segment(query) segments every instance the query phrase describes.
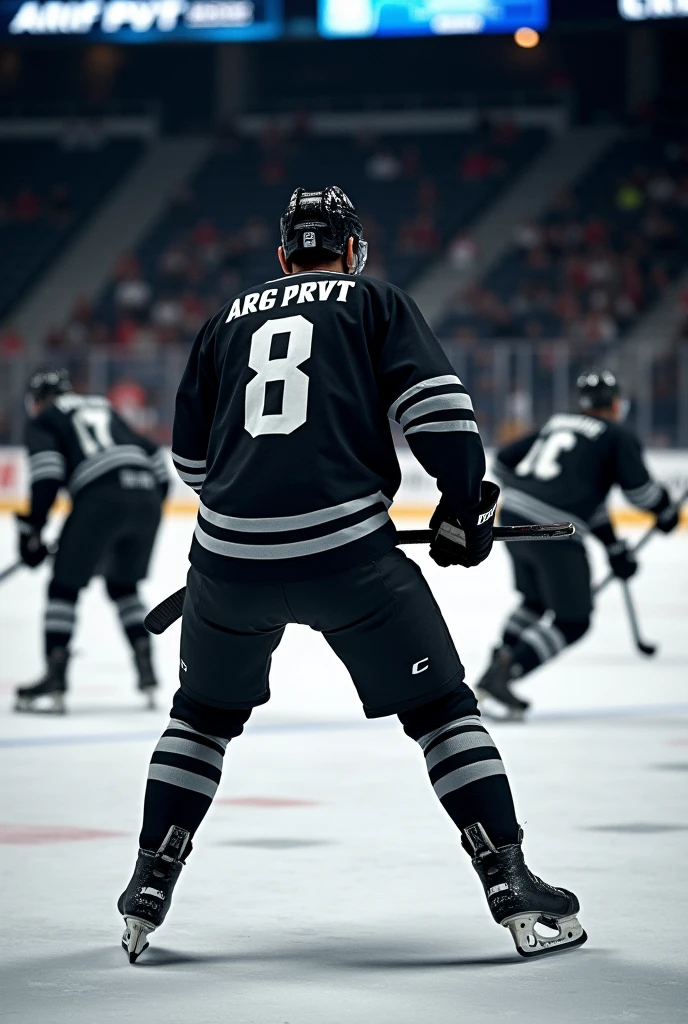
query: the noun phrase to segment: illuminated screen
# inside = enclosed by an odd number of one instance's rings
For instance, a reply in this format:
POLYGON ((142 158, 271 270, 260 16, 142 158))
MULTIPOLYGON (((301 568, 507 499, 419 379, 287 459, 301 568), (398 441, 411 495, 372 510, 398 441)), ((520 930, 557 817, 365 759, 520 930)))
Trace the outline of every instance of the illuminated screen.
POLYGON ((319 30, 321 35, 332 38, 446 35, 512 32, 521 27, 544 28, 548 23, 548 0, 453 0, 319 0, 319 30))
POLYGON ((619 12, 624 19, 632 21, 640 21, 667 18, 688 18, 688 0, 618 0, 618 6, 619 12))
POLYGON ((94 39, 125 43, 198 40, 207 41, 272 39, 282 35, 283 0, 40 0, 0 0, 0 35, 18 39, 34 37, 64 38, 73 41, 80 37, 90 41, 94 39))

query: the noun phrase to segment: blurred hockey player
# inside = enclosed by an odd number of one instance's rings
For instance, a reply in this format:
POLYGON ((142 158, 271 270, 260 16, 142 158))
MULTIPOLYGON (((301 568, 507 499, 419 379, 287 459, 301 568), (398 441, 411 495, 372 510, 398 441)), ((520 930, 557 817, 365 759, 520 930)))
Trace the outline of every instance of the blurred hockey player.
POLYGON ((501 521, 505 526, 531 522, 573 521, 577 531, 574 537, 551 546, 526 542, 508 547, 521 604, 506 621, 500 645, 494 650, 492 662, 476 687, 479 698, 496 700, 510 718, 521 718, 530 704, 513 693, 511 686, 582 638, 589 629, 593 604, 590 569, 583 538, 591 534, 605 545, 612 573, 621 580, 629 580, 638 568, 625 543, 616 536, 605 505, 610 489, 618 483, 630 503, 655 515, 657 529, 669 534, 678 524, 680 514, 664 487, 652 480, 644 463, 640 442, 630 429, 622 424, 624 405, 615 376, 609 371, 584 374, 577 381, 579 412, 552 416, 539 433, 532 433, 498 452, 494 471, 503 484, 501 521))
POLYGON ((16 689, 17 711, 34 711, 47 704, 47 710, 63 713, 72 636, 79 594, 94 575, 102 575, 133 653, 139 688, 151 707, 157 683, 151 659, 151 639, 143 625, 144 611, 136 586, 146 575, 169 482, 163 453, 157 446, 133 431, 103 397, 75 394, 66 371, 40 371, 31 378, 27 396, 28 419, 25 442, 28 450, 31 503, 28 513, 17 516, 20 557, 32 569, 43 563, 49 552, 40 536, 59 490, 65 486, 74 504, 60 535, 48 591, 44 625, 46 674, 37 684, 16 689))
POLYGON ((547 885, 526 869, 510 787, 500 755, 483 725, 450 634, 419 567, 396 547, 396 532, 388 511, 401 480, 389 420, 400 424, 418 461, 437 479, 442 498, 430 524, 436 534, 429 552, 439 565, 476 566, 490 554, 498 487, 482 480, 486 463, 471 400, 414 302, 397 287, 360 276, 368 250, 355 209, 339 187, 313 192, 296 189, 281 222, 280 262, 285 276, 235 295, 199 332, 177 395, 172 456, 182 478, 201 496, 182 620, 180 679, 169 722, 151 758, 135 874, 117 904, 125 920, 123 945, 132 963, 147 946, 147 935, 162 923, 196 832, 219 786, 226 744, 240 735, 254 708, 268 701, 270 660, 288 623, 303 623, 319 631, 347 667, 369 719, 397 714, 407 735, 420 744, 435 792, 455 824, 481 880, 494 919, 510 929, 520 953, 527 957, 584 943, 586 936, 577 919, 579 901, 571 892, 547 885), (545 939, 536 929, 538 920, 552 926, 556 934, 545 939), (443 523, 454 525, 452 541, 438 534, 443 523))

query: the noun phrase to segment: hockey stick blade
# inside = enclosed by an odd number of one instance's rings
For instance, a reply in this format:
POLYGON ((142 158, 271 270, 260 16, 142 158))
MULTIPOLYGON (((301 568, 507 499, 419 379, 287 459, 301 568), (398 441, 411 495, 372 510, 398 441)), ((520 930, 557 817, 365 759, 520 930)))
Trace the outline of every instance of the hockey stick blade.
MULTIPOLYGON (((570 523, 544 525, 527 525, 515 527, 494 527, 494 539, 508 542, 532 540, 552 540, 570 538, 575 532, 575 527, 570 523)), ((182 615, 186 587, 184 587, 164 600, 149 612, 144 621, 144 626, 151 634, 160 635, 182 615)), ((430 530, 398 531, 398 544, 421 544, 430 542, 435 534, 430 530)))
MULTIPOLYGON (((558 524, 511 526, 502 526, 493 528, 493 540, 511 543, 522 541, 549 541, 569 538, 575 534, 575 526, 571 523, 558 523, 558 524)), ((430 543, 435 532, 425 528, 424 530, 402 530, 397 532, 398 544, 417 544, 430 543)))
POLYGON ((149 612, 144 621, 145 628, 152 634, 160 635, 182 615, 186 588, 185 586, 164 600, 149 612))
POLYGON ((630 626, 635 646, 639 652, 648 657, 652 657, 656 654, 658 649, 656 645, 649 644, 642 639, 639 630, 638 620, 628 580, 621 580, 622 588, 630 626))

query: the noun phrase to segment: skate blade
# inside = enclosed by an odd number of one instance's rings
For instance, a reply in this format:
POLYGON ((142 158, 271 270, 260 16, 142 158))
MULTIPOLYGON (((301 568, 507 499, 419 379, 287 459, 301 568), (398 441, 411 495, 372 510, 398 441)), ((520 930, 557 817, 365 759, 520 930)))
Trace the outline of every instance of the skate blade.
POLYGON ((130 964, 136 963, 137 959, 149 946, 148 935, 154 930, 154 926, 149 923, 137 918, 125 917, 125 928, 122 939, 122 947, 128 956, 130 964))
POLYGON ((575 915, 556 920, 536 913, 517 915, 502 922, 503 926, 508 928, 514 940, 517 952, 523 957, 530 958, 574 948, 585 943, 588 937, 575 915), (535 927, 540 923, 557 932, 553 935, 544 935, 535 927))
POLYGON ((145 702, 145 710, 156 710, 157 706, 155 698, 156 688, 154 687, 148 687, 140 690, 140 692, 144 698, 145 702))
POLYGON ((527 708, 514 708, 499 701, 491 694, 487 691, 477 688, 475 694, 481 715, 490 721, 501 722, 524 722, 527 708), (498 709, 500 713, 494 713, 498 709))
POLYGON ((50 703, 43 706, 36 706, 36 701, 41 700, 42 697, 37 698, 23 697, 17 696, 15 700, 14 710, 18 713, 49 714, 59 715, 67 713, 63 694, 55 694, 50 697, 50 703))

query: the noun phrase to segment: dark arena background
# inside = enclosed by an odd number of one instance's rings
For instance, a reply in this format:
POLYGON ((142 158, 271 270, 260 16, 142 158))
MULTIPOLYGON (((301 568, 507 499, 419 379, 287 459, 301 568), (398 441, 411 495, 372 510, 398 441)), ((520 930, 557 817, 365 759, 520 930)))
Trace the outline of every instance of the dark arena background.
MULTIPOLYGON (((688 520, 644 545, 631 586, 645 653, 634 642, 619 580, 598 595, 591 629, 575 647, 519 684, 531 708, 524 721, 489 724, 511 779, 531 870, 578 893, 589 941, 580 951, 533 964, 516 956, 507 931, 494 925, 456 829, 427 786, 422 757, 391 716, 366 721, 347 671, 316 632, 291 625, 271 664, 271 697, 227 750, 225 775, 167 922, 135 968, 123 956, 117 900, 134 863, 147 768, 178 684, 179 623, 152 642, 160 688, 153 711, 146 708, 105 582, 96 575, 80 598, 65 715, 14 713, 14 688, 41 679, 49 563, 3 575, 19 558, 16 521, 29 497, 26 386, 37 369, 66 369, 77 393, 104 396, 127 423, 169 457, 176 393, 197 331, 236 294, 278 277, 279 219, 294 189, 341 185, 359 211, 370 250, 364 275, 396 284, 415 299, 471 398, 491 471, 495 451, 577 407, 576 380, 590 371, 614 373, 651 475, 677 502, 688 486, 688 1, 664 0, 0 0, 0 922, 0 1015, 19 1024, 93 1024, 129 1020, 153 1024, 435 1024, 513 1022, 679 1024, 688 1006, 685 948, 688 854, 688 520)), ((506 544, 498 544, 482 567, 440 570, 423 546, 407 549, 425 573, 475 688, 516 599, 506 544)), ((146 611, 184 584, 199 497, 174 473, 142 598, 146 611)), ((390 512, 398 528, 426 528, 439 494, 393 424, 403 481, 390 512)), ((614 487, 608 509, 619 536, 633 546, 655 521, 614 487)), ((44 538, 54 544, 70 507, 66 490, 54 505, 44 538)), ((595 582, 609 572, 604 547, 587 542, 595 582)))

